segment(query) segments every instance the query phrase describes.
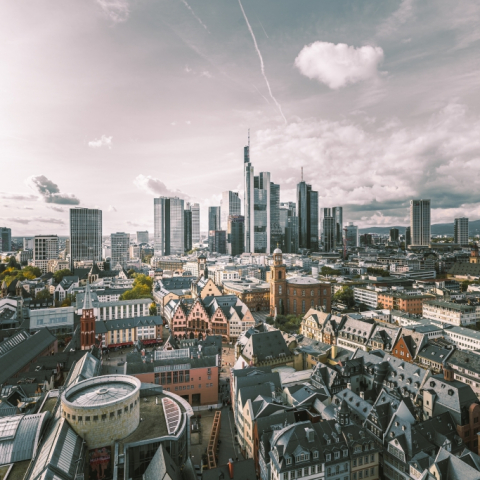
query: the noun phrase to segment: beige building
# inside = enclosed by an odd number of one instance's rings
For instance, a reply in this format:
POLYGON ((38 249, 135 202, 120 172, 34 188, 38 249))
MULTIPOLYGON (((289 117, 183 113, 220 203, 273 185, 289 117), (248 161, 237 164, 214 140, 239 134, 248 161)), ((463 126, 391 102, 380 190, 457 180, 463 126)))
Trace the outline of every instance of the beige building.
POLYGON ((300 333, 304 335, 305 337, 317 340, 318 341, 323 342, 323 333, 322 335, 323 324, 330 314, 322 311, 311 308, 305 315, 301 323, 300 329, 300 333))

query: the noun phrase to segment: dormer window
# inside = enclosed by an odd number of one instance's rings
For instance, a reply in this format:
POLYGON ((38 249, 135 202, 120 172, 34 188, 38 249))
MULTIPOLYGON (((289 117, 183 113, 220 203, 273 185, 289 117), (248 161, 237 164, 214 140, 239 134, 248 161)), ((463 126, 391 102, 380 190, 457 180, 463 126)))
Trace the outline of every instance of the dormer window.
POLYGON ((314 459, 318 459, 319 455, 318 451, 314 451, 313 453, 313 457, 314 459))
POLYGON ((331 461, 331 454, 329 453, 327 454, 326 455, 326 459, 327 463, 329 461, 331 461))
POLYGON ((286 461, 287 466, 288 465, 291 465, 292 461, 291 457, 285 457, 286 461))

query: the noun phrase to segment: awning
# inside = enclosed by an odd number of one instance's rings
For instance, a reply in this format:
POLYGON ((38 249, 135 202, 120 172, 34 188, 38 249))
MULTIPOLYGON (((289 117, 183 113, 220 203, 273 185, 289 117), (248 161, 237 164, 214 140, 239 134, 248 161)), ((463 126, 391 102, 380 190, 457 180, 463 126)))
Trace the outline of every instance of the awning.
POLYGON ((108 348, 113 348, 127 346, 133 346, 133 341, 129 342, 121 343, 112 344, 110 344, 109 343, 108 348))

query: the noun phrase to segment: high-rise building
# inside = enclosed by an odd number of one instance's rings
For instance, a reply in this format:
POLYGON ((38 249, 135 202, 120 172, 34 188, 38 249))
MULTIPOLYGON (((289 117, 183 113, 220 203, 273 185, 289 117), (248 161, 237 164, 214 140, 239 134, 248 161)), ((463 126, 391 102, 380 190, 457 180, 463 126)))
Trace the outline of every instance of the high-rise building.
POLYGON ((165 256, 175 254, 183 254, 185 250, 184 245, 184 200, 177 197, 171 198, 167 197, 154 198, 154 251, 156 256, 165 256))
POLYGON ((0 227, 0 251, 6 252, 11 251, 11 229, 6 227, 0 227))
POLYGON ((332 207, 332 215, 335 221, 335 240, 334 238, 336 248, 341 248, 343 245, 343 207, 337 207, 332 207))
POLYGON ((298 253, 299 246, 298 239, 298 218, 296 215, 296 206, 295 202, 284 202, 280 204, 280 224, 283 234, 282 251, 286 253, 298 253))
POLYGON ((192 212, 192 244, 196 244, 200 243, 200 206, 198 203, 195 203, 191 204, 190 209, 192 212))
MULTIPOLYGON (((270 172, 261 172, 258 176, 254 176, 254 169, 250 161, 250 152, 249 145, 244 148, 244 204, 245 226, 245 251, 252 253, 270 253, 273 247, 271 234, 272 228, 272 215, 277 219, 277 195, 279 197, 279 186, 274 184, 270 180, 270 172), (272 210, 272 193, 274 202, 272 210)), ((276 228, 274 233, 277 235, 276 228)))
POLYGON ((357 247, 358 245, 358 226, 354 225, 351 221, 345 228, 345 233, 347 245, 347 247, 357 247))
POLYGON ((42 273, 46 273, 48 270, 48 261, 53 260, 58 258, 59 248, 59 240, 57 235, 43 235, 41 236, 35 236, 34 238, 33 261, 33 265, 41 269, 42 273))
POLYGON ((303 180, 297 184, 297 210, 298 226, 299 248, 306 249, 313 251, 318 251, 319 223, 318 192, 312 190, 312 187, 303 180))
POLYGON ((397 228, 391 228, 389 234, 389 238, 390 242, 398 242, 399 240, 399 229, 397 228))
POLYGON ((233 256, 240 255, 244 253, 244 249, 245 221, 244 216, 238 215, 232 215, 228 217, 227 236, 227 253, 233 256))
POLYGON ((71 267, 74 268, 75 262, 85 262, 90 263, 102 261, 102 211, 98 209, 78 208, 70 208, 70 257, 71 267))
POLYGON ((411 246, 427 246, 430 244, 431 232, 430 200, 410 200, 410 216, 411 238, 411 246))
POLYGON ((33 250, 34 248, 34 238, 30 237, 24 237, 23 240, 23 250, 33 250))
POLYGON ((269 253, 273 253, 273 250, 282 245, 283 241, 283 235, 284 233, 281 227, 280 220, 280 185, 270 181, 270 248, 269 253))
POLYGON ((192 250, 192 213, 191 206, 188 202, 184 212, 184 247, 187 252, 192 250))
POLYGON ((226 231, 222 230, 210 230, 209 233, 208 240, 209 252, 213 253, 226 254, 227 252, 227 244, 226 240, 227 238, 226 231))
POLYGON ((455 218, 454 223, 454 242, 462 246, 468 246, 469 242, 469 219, 465 217, 455 218))
POLYGON ((335 221, 334 217, 330 216, 325 216, 323 219, 323 237, 324 251, 327 252, 334 250, 335 246, 335 238, 336 230, 335 221))
POLYGON ((208 209, 208 229, 209 231, 214 230, 221 230, 221 207, 219 206, 210 206, 208 209))
POLYGON ((406 227, 405 234, 405 247, 408 247, 410 244, 411 246, 411 227, 406 227))
POLYGON ((228 191, 222 192, 221 207, 221 229, 227 230, 229 216, 236 216, 241 215, 241 201, 239 197, 238 192, 228 191))
POLYGON ((137 231, 136 234, 136 240, 138 244, 148 244, 149 242, 149 232, 147 231, 137 231))
POLYGON ((122 232, 111 233, 111 266, 114 267, 118 264, 125 268, 130 257, 130 234, 122 232))

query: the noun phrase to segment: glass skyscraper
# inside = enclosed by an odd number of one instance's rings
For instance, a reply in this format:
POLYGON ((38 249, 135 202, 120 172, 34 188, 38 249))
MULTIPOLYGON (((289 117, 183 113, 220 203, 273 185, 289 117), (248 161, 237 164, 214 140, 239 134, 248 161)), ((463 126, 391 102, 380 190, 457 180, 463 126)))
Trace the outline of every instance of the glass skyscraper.
POLYGON ((455 218, 454 223, 454 243, 458 244, 462 246, 468 246, 469 242, 469 219, 465 217, 455 218))
POLYGON ((200 243, 200 207, 198 203, 193 203, 195 204, 191 204, 190 208, 192 213, 192 244, 196 244, 200 243))
POLYGON ((184 245, 185 251, 192 251, 192 211, 191 206, 188 202, 184 212, 184 245))
POLYGON ((166 197, 154 198, 154 252, 156 256, 163 256, 175 254, 183 254, 185 250, 184 237, 184 200, 177 197, 172 198, 166 197))
POLYGON ((241 201, 239 197, 238 192, 228 191, 222 192, 221 209, 221 224, 220 228, 223 230, 227 230, 228 224, 228 220, 229 216, 234 216, 241 215, 241 201))
POLYGON ((335 245, 338 249, 343 247, 343 207, 332 207, 332 215, 335 221, 335 245))
POLYGON ((70 209, 70 256, 71 267, 74 268, 75 262, 86 262, 90 263, 97 262, 102 260, 102 211, 98 209, 78 208, 70 209))
POLYGON ((11 251, 11 229, 6 227, 0 227, 0 251, 5 251, 3 252, 11 251))
POLYGON ((221 230, 221 207, 219 206, 212 206, 208 208, 208 229, 209 231, 216 230, 221 230))
POLYGON ((318 191, 313 191, 311 186, 302 180, 302 181, 297 184, 297 211, 298 225, 299 247, 313 251, 318 251, 319 235, 319 226, 318 191))
POLYGON ((129 259, 130 233, 118 232, 111 234, 111 267, 114 267, 118 264, 125 268, 129 259))
POLYGON ((431 234, 430 211, 430 200, 410 200, 410 211, 411 245, 414 246, 427 246, 430 244, 431 234))

